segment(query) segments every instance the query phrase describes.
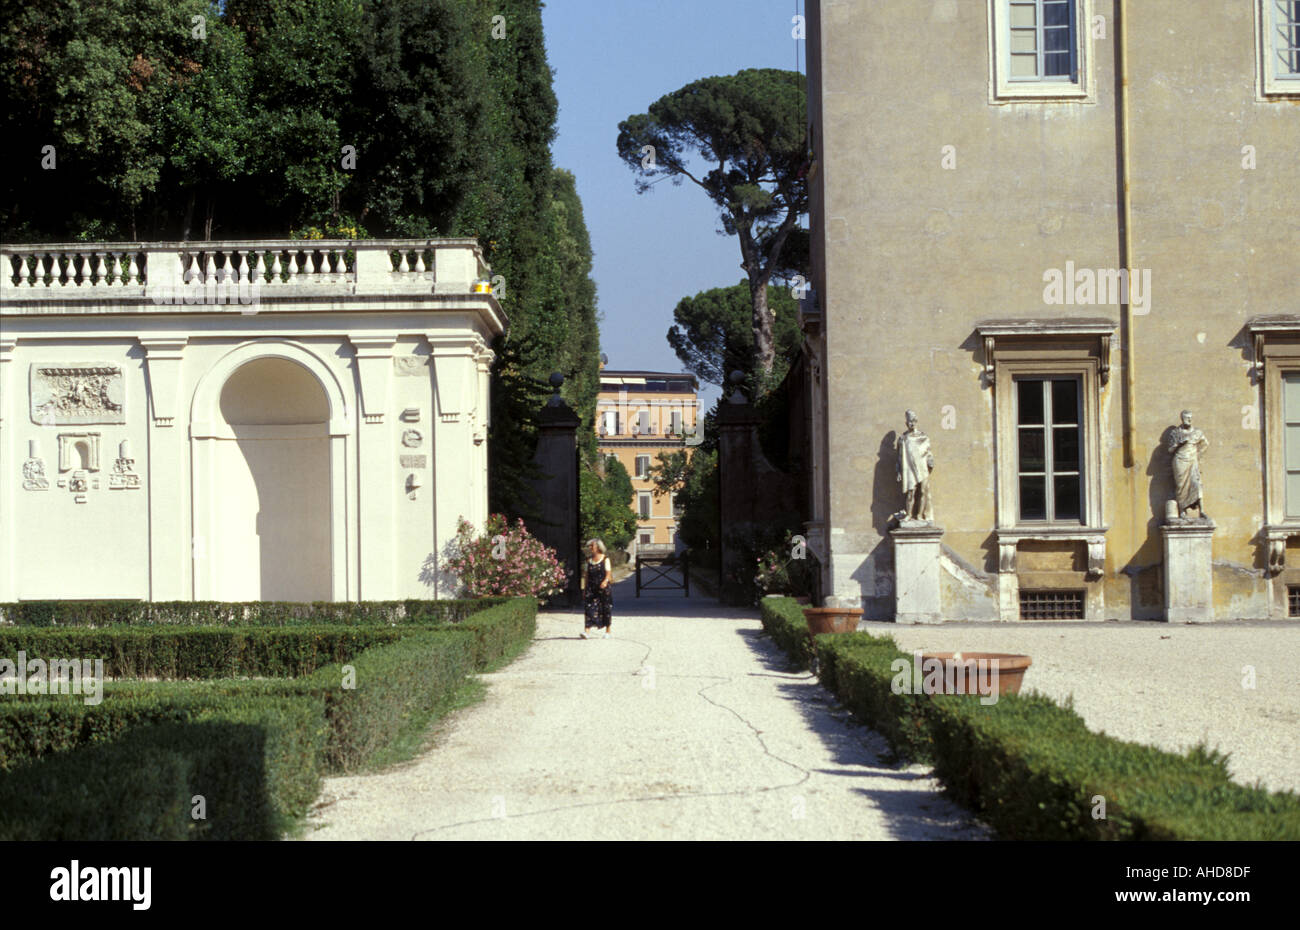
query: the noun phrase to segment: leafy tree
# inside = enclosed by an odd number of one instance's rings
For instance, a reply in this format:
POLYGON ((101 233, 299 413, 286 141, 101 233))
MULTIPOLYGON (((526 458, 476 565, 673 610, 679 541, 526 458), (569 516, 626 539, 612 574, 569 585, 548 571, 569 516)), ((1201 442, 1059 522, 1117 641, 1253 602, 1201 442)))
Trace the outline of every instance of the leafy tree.
POLYGON ((505 287, 498 293, 511 330, 496 347, 489 456, 491 509, 528 517, 526 486, 536 439, 535 416, 548 391, 543 382, 555 370, 566 374, 565 396, 583 418, 583 448, 593 457, 598 335, 590 243, 572 175, 554 170, 550 153, 558 108, 545 49, 539 0, 0 0, 0 78, 8 105, 0 113, 5 142, 0 173, 0 237, 12 241, 224 238, 473 236, 505 287), (41 170, 42 147, 55 146, 57 170, 41 170), (342 164, 344 146, 355 146, 355 166, 342 164), (505 17, 505 36, 493 35, 493 17, 505 17), (204 16, 202 34, 195 35, 195 16, 204 16))
MULTIPOLYGON (((685 366, 703 381, 726 387, 731 372, 738 370, 752 376, 754 361, 751 299, 748 286, 743 282, 730 287, 716 288, 682 299, 674 310, 675 323, 667 334, 668 341, 685 366)), ((802 339, 797 320, 797 304, 786 288, 768 287, 768 303, 773 319, 773 336, 776 353, 770 375, 776 381, 782 377, 802 339)))
POLYGON ((767 284, 790 271, 784 252, 809 204, 804 174, 807 146, 803 115, 805 80, 799 73, 775 69, 750 69, 732 76, 703 78, 657 100, 646 113, 634 115, 619 124, 617 153, 637 175, 637 191, 642 194, 663 177, 678 185, 685 178, 704 190, 718 209, 725 234, 737 236, 750 293, 754 370, 766 374, 772 369, 776 353, 767 284))
POLYGON ((581 469, 579 494, 580 500, 581 532, 583 539, 601 538, 609 550, 623 550, 635 536, 638 515, 630 507, 634 492, 632 483, 625 467, 613 456, 606 458, 604 477, 588 466, 581 469))
POLYGON ((693 449, 659 453, 649 472, 656 497, 674 494, 682 511, 677 522, 679 536, 688 547, 702 554, 707 550, 716 556, 719 551, 719 515, 717 456, 716 450, 693 449))

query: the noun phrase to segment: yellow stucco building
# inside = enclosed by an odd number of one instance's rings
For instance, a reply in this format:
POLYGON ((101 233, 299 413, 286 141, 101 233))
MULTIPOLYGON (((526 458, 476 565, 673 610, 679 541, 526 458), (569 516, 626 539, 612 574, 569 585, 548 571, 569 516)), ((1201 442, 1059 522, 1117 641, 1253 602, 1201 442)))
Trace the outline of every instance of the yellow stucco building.
POLYGON ((1300 616, 1300 301, 1295 284, 1300 226, 1300 3, 1290 0, 808 0, 808 37, 813 289, 801 311, 810 362, 812 489, 808 537, 822 557, 824 591, 882 620, 901 615, 895 514, 904 506, 895 453, 908 408, 931 443, 934 524, 941 529, 928 576, 938 619, 1225 619, 1300 616), (1165 517, 1175 490, 1171 458, 1184 408, 1209 441, 1198 459, 1209 523, 1180 528, 1165 517), (1169 561, 1184 528, 1191 548, 1169 561), (1181 597, 1190 614, 1169 609, 1181 597))
POLYGON ((627 470, 634 488, 633 508, 638 514, 637 544, 670 545, 676 543, 677 521, 680 511, 671 496, 655 496, 648 470, 656 464, 658 453, 684 450, 696 442, 698 414, 698 379, 692 374, 643 371, 619 371, 602 368, 596 426, 601 456, 615 456, 627 470))

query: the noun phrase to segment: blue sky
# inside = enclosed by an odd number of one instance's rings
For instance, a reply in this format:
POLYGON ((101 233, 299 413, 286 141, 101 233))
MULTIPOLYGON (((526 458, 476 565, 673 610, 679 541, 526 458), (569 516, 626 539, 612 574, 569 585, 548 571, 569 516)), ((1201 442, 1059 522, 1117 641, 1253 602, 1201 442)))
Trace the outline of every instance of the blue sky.
MULTIPOLYGON (((633 174, 616 155, 617 123, 633 114, 643 112, 658 98, 700 78, 760 67, 795 69, 797 48, 800 69, 806 71, 806 49, 790 36, 797 0, 548 0, 544 10, 547 51, 560 107, 553 162, 575 174, 592 242, 603 348, 612 368, 678 371, 683 367, 666 340, 674 306, 684 296, 741 281, 740 253, 735 237, 718 236, 717 211, 700 189, 687 181, 680 186, 664 181, 646 195, 636 195, 633 174)), ((705 395, 710 406, 718 391, 712 390, 705 395)))

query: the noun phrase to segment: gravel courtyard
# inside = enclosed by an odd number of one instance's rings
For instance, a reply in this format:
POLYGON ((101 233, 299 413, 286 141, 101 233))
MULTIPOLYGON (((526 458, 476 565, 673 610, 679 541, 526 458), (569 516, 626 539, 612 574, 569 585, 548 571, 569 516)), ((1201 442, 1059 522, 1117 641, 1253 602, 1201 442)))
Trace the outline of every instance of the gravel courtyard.
POLYGON ((761 635, 754 611, 722 609, 710 599, 670 597, 634 599, 630 580, 615 586, 614 639, 583 640, 581 614, 541 614, 537 639, 527 653, 498 673, 483 676, 489 686, 485 701, 453 715, 432 749, 413 761, 376 775, 329 778, 304 839, 626 839, 630 840, 707 839, 981 839, 988 834, 943 796, 925 769, 882 762, 883 739, 850 722, 810 675, 789 672, 783 656, 761 635))
POLYGON ((876 635, 891 635, 903 650, 1014 652, 1031 655, 1033 664, 1024 678, 1023 690, 1035 689, 1061 701, 1073 693, 1075 709, 1091 728, 1119 738, 1182 751, 1204 738, 1211 746, 1230 753, 1229 768, 1235 780, 1252 785, 1259 778, 1270 790, 1300 790, 1300 623, 1242 622, 1208 624, 1100 623, 953 624, 929 626, 864 623, 860 628, 876 635), (1247 665, 1254 668, 1254 688, 1243 688, 1247 665))

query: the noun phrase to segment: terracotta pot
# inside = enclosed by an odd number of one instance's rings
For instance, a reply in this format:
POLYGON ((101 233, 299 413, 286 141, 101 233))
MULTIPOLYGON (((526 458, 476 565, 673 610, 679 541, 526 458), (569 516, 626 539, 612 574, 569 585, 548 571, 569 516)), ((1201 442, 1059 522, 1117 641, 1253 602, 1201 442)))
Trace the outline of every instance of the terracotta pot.
POLYGON ((1031 657, 1017 654, 978 652, 940 652, 922 654, 922 671, 927 670, 926 660, 934 659, 944 662, 943 690, 937 693, 983 694, 992 692, 989 682, 992 668, 997 668, 997 694, 1015 694, 1019 692, 1025 672, 1031 665, 1031 657), (977 663, 973 669, 968 663, 973 659, 977 663))
POLYGON ((826 633, 845 633, 855 631, 863 612, 862 608, 824 607, 820 608, 804 607, 803 611, 811 635, 818 635, 826 633))

